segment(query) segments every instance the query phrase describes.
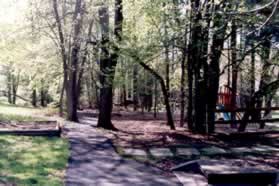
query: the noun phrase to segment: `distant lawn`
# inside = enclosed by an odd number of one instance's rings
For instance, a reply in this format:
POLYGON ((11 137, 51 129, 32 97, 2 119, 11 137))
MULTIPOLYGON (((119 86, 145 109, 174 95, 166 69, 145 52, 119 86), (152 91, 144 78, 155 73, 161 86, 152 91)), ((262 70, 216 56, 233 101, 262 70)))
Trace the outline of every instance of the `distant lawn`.
POLYGON ((67 161, 69 154, 69 147, 68 143, 65 139, 57 138, 31 137, 7 136, 0 136, 0 185, 2 182, 20 185, 61 186, 65 184, 63 184, 64 171, 66 167, 67 161))
POLYGON ((41 120, 39 121, 46 120, 41 116, 49 116, 55 114, 56 110, 53 108, 36 108, 25 106, 12 105, 5 103, 1 103, 0 101, 0 121, 5 122, 9 122, 13 121, 17 122, 24 121, 28 122, 29 121, 36 121, 41 120))
POLYGON ((43 119, 30 116, 19 115, 13 114, 4 114, 0 113, 0 121, 3 122, 25 122, 43 120, 43 119))

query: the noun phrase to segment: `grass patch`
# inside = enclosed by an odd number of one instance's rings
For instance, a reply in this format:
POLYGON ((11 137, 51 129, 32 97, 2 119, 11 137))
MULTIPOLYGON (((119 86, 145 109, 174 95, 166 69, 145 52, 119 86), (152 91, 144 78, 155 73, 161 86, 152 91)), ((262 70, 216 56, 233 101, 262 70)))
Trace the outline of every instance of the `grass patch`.
POLYGON ((8 114, 4 114, 0 113, 0 121, 5 122, 27 122, 36 121, 40 121, 44 120, 42 118, 38 118, 26 115, 22 115, 8 114))
POLYGON ((26 107, 21 106, 13 105, 2 103, 0 103, 0 121, 5 122, 22 122, 38 121, 42 121, 46 120, 37 116, 39 115, 43 115, 40 113, 43 113, 43 109, 38 108, 26 107))
POLYGON ((56 138, 34 137, 6 136, 0 136, 0 179, 2 182, 13 183, 17 185, 44 185, 59 186, 63 184, 64 171, 66 167, 69 154, 69 145, 66 139, 56 138))

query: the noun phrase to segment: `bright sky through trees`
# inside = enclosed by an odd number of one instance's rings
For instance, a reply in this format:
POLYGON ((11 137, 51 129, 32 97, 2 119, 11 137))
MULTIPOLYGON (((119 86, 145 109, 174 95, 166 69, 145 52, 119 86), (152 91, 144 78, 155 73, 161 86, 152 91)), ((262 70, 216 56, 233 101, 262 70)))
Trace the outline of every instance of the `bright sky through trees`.
POLYGON ((23 15, 25 11, 24 11, 28 3, 28 1, 26 0, 1 0, 0 3, 0 24, 11 24, 23 19, 24 17, 23 15))

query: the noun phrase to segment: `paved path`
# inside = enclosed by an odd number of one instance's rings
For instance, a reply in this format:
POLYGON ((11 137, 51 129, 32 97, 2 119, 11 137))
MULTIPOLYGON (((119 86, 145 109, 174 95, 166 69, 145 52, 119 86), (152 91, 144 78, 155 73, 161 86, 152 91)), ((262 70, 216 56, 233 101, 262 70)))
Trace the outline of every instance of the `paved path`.
POLYGON ((176 177, 170 177, 162 176, 162 172, 159 170, 132 160, 122 159, 115 151, 110 140, 102 136, 98 135, 93 127, 85 123, 97 123, 93 118, 90 122, 86 121, 81 124, 67 124, 65 128, 65 133, 69 139, 71 147, 70 148, 71 154, 66 172, 66 178, 65 182, 66 186, 139 186, 166 186, 181 185, 176 177))

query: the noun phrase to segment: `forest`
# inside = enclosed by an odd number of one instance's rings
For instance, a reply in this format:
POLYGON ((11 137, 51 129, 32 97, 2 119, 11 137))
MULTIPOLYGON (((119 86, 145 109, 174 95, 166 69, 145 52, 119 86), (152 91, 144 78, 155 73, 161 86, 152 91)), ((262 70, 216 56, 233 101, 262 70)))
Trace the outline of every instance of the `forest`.
MULTIPOLYGON (((244 148, 253 149, 255 145, 268 146, 268 150, 256 156, 257 161, 278 170, 279 158, 278 154, 279 114, 279 0, 6 0, 0 3, 0 111, 0 134, 12 134, 32 136, 19 139, 34 145, 39 138, 52 148, 53 144, 59 144, 61 156, 59 170, 65 169, 68 155, 71 159, 80 158, 75 151, 95 146, 89 141, 91 135, 98 141, 97 136, 102 136, 110 140, 115 152, 122 157, 148 163, 166 172, 170 172, 176 166, 185 161, 185 155, 191 153, 187 160, 202 159, 204 149, 215 148, 219 153, 205 152, 206 156, 225 158, 243 160, 251 157, 245 154, 240 157, 233 153, 234 148, 244 148), (60 135, 57 139, 33 136, 47 136, 60 135), (72 142, 79 138, 89 142, 72 142)), ((111 180, 96 182, 73 182, 83 176, 70 162, 67 167, 64 184, 69 185, 108 185, 111 180)), ((7 183, 48 185, 36 178, 28 177, 25 181, 19 176, 9 176, 7 183)), ((176 182, 156 182, 155 176, 153 181, 145 185, 172 185, 176 182)), ((136 185, 148 178, 127 174, 126 177, 137 177, 136 185)), ((92 171, 106 168, 92 163, 92 171)), ((87 156, 103 156, 97 150, 87 156)), ((129 185, 133 182, 121 180, 120 185, 129 185)), ((106 173, 99 173, 91 178, 98 179, 106 173)), ((9 144, 14 136, 3 137, 9 144)), ((56 155, 51 149, 47 154, 56 155)), ((49 185, 56 185, 56 178, 49 185)))

